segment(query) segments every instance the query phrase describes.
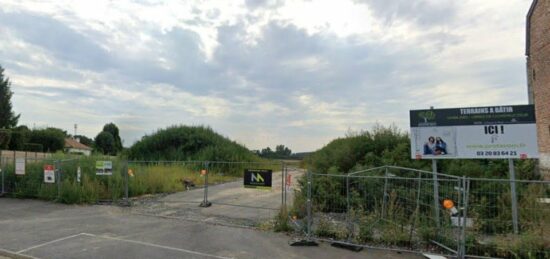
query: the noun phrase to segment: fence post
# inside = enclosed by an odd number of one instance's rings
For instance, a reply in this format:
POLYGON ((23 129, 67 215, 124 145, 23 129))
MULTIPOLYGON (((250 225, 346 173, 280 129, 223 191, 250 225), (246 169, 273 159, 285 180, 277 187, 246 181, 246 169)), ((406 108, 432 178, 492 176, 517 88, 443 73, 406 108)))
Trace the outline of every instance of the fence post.
POLYGON ((59 203, 61 196, 61 164, 59 160, 55 160, 55 170, 57 174, 56 176, 57 184, 57 200, 59 203))
POLYGON ((130 205, 129 198, 129 179, 128 164, 128 160, 124 161, 123 170, 124 177, 125 181, 125 189, 124 191, 125 205, 128 206, 130 205))
POLYGON ((281 206, 286 210, 285 202, 286 200, 286 194, 285 181, 286 177, 285 172, 285 163, 283 160, 282 164, 281 173, 281 206))
POLYGON ((288 166, 285 162, 284 169, 285 174, 284 177, 284 196, 284 206, 286 210, 287 208, 287 202, 288 192, 290 190, 286 188, 288 187, 287 184, 288 184, 292 184, 289 182, 287 183, 288 179, 288 166))
POLYGON ((466 239, 465 230, 467 226, 467 212, 468 210, 469 196, 470 180, 464 176, 463 177, 463 209, 462 218, 461 239, 461 253, 462 257, 460 258, 465 258, 467 253, 466 248, 466 239))
POLYGON ((311 204, 312 200, 312 187, 312 176, 310 171, 308 169, 307 174, 307 208, 306 206, 307 214, 307 233, 306 237, 309 242, 311 240, 312 214, 312 208, 311 204))
POLYGON ((2 170, 2 167, 3 165, 0 157, 0 164, 1 180, 1 189, 0 196, 1 196, 5 193, 4 182, 4 170, 2 170))
POLYGON ((211 202, 208 201, 208 183, 209 167, 209 163, 207 160, 204 164, 204 169, 205 167, 206 172, 204 180, 204 198, 202 203, 198 206, 203 207, 209 207, 212 205, 211 202))
POLYGON ((5 192, 4 181, 4 169, 3 171, 4 164, 4 160, 2 156, 2 152, 0 149, 0 164, 1 182, 1 189, 0 196, 3 196, 5 192))
POLYGON ((383 196, 382 213, 381 218, 384 219, 385 219, 386 209, 386 205, 389 194, 388 196, 387 191, 388 179, 389 175, 388 168, 386 165, 385 172, 384 183, 383 196))
MULTIPOLYGON (((457 243, 457 248, 456 250, 457 254, 457 258, 464 258, 463 254, 462 253, 462 241, 461 225, 460 214, 457 214, 458 220, 457 226, 458 228, 457 237, 456 235, 457 243)), ((463 195, 464 189, 463 182, 463 178, 459 178, 457 182, 458 186, 458 198, 457 200, 458 204, 457 208, 459 209, 462 208, 463 204, 463 195)))
POLYGON ((511 198, 512 214, 513 228, 514 234, 518 234, 519 232, 518 219, 517 196, 516 189, 515 169, 514 162, 512 159, 508 159, 509 165, 510 188, 511 190, 511 198))
POLYGON ((437 165, 437 161, 436 159, 432 159, 433 184, 434 198, 434 216, 436 223, 437 228, 439 229, 440 225, 439 204, 439 191, 438 184, 437 165))

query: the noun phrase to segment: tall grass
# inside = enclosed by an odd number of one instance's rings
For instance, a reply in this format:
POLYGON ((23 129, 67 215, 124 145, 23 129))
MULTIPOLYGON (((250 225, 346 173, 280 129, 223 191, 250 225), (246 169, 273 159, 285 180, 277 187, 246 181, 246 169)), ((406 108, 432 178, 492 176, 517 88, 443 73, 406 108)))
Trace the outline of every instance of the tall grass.
POLYGON ((89 203, 95 203, 99 201, 108 200, 116 201, 124 197, 126 178, 128 178, 128 193, 130 197, 139 196, 146 194, 168 193, 179 192, 185 189, 184 181, 192 182, 196 187, 202 187, 205 180, 201 173, 203 169, 208 170, 208 181, 211 185, 235 180, 241 177, 245 169, 265 169, 280 170, 281 163, 266 160, 250 163, 243 162, 227 163, 219 163, 210 161, 208 166, 205 162, 180 162, 176 163, 166 162, 130 162, 126 165, 126 161, 116 157, 95 156, 91 157, 72 157, 61 155, 55 155, 52 159, 38 161, 30 160, 26 162, 26 175, 15 175, 13 163, 2 163, 2 169, 5 175, 5 187, 10 196, 22 198, 34 198, 72 204, 89 203), (44 183, 43 167, 47 164, 54 165, 61 171, 61 182, 51 183, 44 183), (113 162, 113 171, 111 176, 97 175, 95 165, 97 161, 109 160, 113 162), (77 179, 77 168, 81 168, 81 177, 79 182, 77 179), (131 176, 125 168, 132 172, 131 176), (56 161, 60 161, 57 165, 56 161))

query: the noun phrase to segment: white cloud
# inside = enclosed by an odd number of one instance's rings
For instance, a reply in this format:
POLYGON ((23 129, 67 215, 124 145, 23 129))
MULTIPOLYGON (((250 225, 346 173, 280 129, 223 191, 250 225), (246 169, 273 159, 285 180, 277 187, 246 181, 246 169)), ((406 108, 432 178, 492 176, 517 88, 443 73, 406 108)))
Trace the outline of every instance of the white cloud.
POLYGON ((80 132, 94 137, 104 124, 113 121, 119 125, 126 145, 155 130, 173 124, 210 125, 216 130, 254 149, 283 143, 296 151, 314 150, 348 131, 367 128, 378 122, 384 124, 394 123, 405 129, 408 124, 408 109, 432 106, 443 107, 526 102, 524 59, 524 21, 530 0, 492 1, 442 1, 426 0, 385 2, 377 0, 311 1, 250 0, 236 1, 57 1, 53 2, 0 0, 0 61, 13 85, 15 111, 22 113, 21 124, 57 126, 69 130, 78 122, 80 132))

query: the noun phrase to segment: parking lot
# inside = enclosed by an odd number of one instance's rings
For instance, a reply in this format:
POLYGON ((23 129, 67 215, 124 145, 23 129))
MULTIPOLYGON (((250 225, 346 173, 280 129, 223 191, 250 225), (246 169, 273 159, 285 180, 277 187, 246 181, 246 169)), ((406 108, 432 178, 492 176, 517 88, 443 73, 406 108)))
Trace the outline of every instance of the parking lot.
POLYGON ((405 258, 404 255, 386 251, 368 250, 358 253, 331 247, 325 243, 317 247, 292 247, 287 243, 292 239, 284 234, 261 231, 253 229, 215 225, 202 222, 173 219, 132 214, 131 209, 105 205, 83 206, 65 205, 39 201, 4 198, 0 198, 0 255, 13 257, 13 255, 41 258, 209 258, 360 258, 405 258))

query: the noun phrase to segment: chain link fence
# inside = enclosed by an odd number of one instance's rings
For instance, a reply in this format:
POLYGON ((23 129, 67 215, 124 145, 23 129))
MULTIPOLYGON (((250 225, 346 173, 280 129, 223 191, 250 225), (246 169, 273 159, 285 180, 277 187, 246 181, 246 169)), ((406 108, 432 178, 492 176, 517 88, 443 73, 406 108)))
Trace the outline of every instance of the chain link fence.
POLYGON ((334 245, 357 249, 365 247, 401 251, 431 253, 457 257, 550 258, 550 181, 515 181, 517 191, 519 231, 514 232, 511 185, 510 180, 496 179, 479 179, 454 176, 413 169, 389 166, 385 166, 346 174, 320 174, 309 172, 301 185, 301 191, 295 199, 295 207, 289 211, 290 221, 294 223, 296 231, 306 236, 305 241, 328 241, 334 245))

